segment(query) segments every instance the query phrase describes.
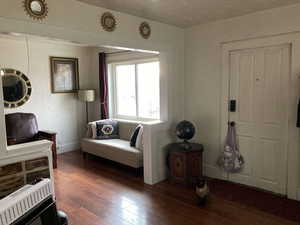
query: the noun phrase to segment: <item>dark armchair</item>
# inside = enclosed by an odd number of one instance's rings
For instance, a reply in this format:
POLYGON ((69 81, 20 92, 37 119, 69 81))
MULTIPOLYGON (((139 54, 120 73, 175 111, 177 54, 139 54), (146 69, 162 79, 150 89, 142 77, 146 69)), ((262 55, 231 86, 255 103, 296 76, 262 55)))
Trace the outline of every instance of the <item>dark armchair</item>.
POLYGON ((7 140, 7 145, 12 145, 30 142, 40 140, 49 140, 53 142, 52 148, 53 160, 53 167, 57 169, 57 163, 56 140, 56 133, 52 132, 44 131, 38 131, 38 125, 37 120, 35 115, 31 113, 13 113, 11 114, 6 114, 5 117, 6 126, 7 140))

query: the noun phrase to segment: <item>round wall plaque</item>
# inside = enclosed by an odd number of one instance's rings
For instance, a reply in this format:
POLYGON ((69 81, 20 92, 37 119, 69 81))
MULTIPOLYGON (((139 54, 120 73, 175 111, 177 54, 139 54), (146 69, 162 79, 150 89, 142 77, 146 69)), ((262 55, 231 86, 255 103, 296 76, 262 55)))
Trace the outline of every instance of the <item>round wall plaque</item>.
POLYGON ((23 3, 24 9, 27 14, 32 18, 35 19, 40 20, 44 19, 47 15, 48 14, 48 10, 47 3, 46 4, 45 0, 24 0, 23 3))
POLYGON ((142 22, 139 28, 139 30, 141 35, 144 39, 148 39, 151 35, 151 29, 150 25, 146 22, 142 22))
POLYGON ((111 32, 115 30, 116 26, 116 20, 112 13, 108 12, 105 12, 101 17, 101 24, 104 30, 109 31, 107 32, 111 32))

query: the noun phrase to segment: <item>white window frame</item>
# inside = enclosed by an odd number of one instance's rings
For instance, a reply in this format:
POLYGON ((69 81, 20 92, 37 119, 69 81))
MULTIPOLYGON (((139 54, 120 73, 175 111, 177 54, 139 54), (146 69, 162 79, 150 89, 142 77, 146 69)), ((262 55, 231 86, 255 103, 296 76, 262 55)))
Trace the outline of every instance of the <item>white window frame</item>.
MULTIPOLYGON (((138 113, 139 108, 138 103, 139 105, 138 97, 139 99, 138 92, 138 82, 137 65, 140 64, 144 63, 159 62, 160 64, 159 58, 149 58, 147 59, 143 59, 133 60, 118 62, 111 63, 108 65, 109 77, 110 77, 109 82, 110 82, 109 87, 111 88, 110 95, 110 105, 111 115, 113 118, 126 120, 137 121, 141 121, 145 122, 150 121, 159 121, 161 117, 161 107, 160 103, 161 101, 159 97, 159 118, 149 118, 139 117, 139 111, 138 113), (127 116, 118 114, 117 94, 116 79, 116 66, 124 65, 128 65, 130 64, 134 64, 135 66, 135 84, 136 106, 136 115, 138 116, 127 116)), ((160 92, 160 88, 159 88, 159 92, 160 92)), ((160 83, 159 86, 160 87, 160 83)), ((160 97, 160 93, 159 94, 160 97)))

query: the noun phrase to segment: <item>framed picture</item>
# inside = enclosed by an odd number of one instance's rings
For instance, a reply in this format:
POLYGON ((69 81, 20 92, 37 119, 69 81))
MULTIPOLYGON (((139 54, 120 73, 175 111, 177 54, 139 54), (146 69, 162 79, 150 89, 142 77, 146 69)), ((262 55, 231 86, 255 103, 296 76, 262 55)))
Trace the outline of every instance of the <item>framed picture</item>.
POLYGON ((78 59, 76 58, 51 57, 50 57, 51 73, 51 81, 52 93, 74 93, 78 91, 79 87, 79 82, 78 63, 78 59))

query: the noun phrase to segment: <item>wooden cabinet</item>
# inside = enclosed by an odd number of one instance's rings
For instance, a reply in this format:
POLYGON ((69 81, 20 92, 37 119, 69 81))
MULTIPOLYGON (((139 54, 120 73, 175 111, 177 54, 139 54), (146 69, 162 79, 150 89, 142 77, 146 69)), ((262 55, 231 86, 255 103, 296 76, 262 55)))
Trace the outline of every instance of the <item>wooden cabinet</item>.
POLYGON ((169 150, 168 156, 169 176, 171 183, 178 183, 183 184, 188 186, 193 185, 197 182, 197 179, 202 177, 202 158, 203 146, 200 144, 191 143, 187 149, 186 145, 179 143, 175 143, 177 144, 172 144, 168 146, 168 152, 169 150))
POLYGON ((42 157, 40 158, 32 159, 6 165, 0 166, 0 199, 6 197, 6 196, 20 188, 26 184, 31 184, 35 180, 41 178, 50 178, 50 172, 49 161, 48 157, 42 157))

